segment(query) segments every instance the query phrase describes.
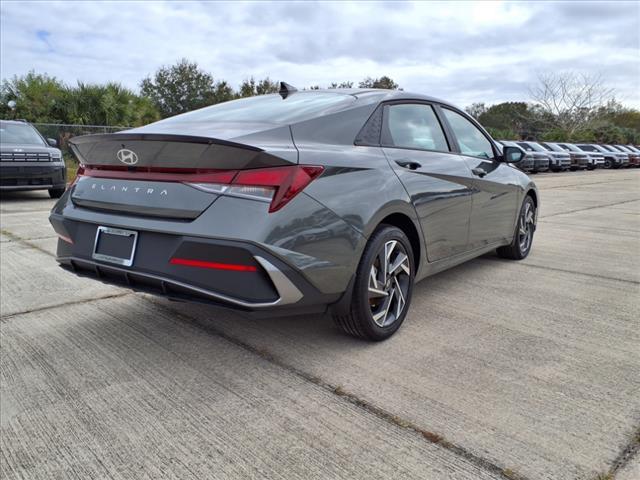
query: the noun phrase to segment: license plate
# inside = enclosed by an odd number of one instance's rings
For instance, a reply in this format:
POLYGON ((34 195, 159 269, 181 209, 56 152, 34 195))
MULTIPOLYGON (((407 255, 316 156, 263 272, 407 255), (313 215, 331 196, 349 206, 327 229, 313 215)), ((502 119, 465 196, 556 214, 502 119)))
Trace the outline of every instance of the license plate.
POLYGON ((132 266, 137 242, 138 232, 111 227, 99 226, 97 229, 92 258, 98 260, 125 266, 132 266))

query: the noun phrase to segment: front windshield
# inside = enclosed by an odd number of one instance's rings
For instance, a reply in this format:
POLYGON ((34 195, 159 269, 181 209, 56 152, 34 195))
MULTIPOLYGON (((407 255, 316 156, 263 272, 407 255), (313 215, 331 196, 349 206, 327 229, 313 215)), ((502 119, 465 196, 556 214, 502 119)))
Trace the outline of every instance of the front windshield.
POLYGON ((541 152, 546 152, 546 149, 536 142, 526 142, 526 144, 530 146, 533 150, 541 152))
POLYGON ((572 144, 559 144, 563 147, 565 147, 565 149, 575 152, 582 152, 582 150, 574 145, 572 144))
POLYGON ((33 145, 42 146, 46 145, 42 138, 32 126, 25 123, 18 123, 0 122, 0 143, 3 144, 28 145, 33 145))
POLYGON ((550 150, 558 152, 565 152, 565 149, 562 148, 558 145, 554 143, 543 143, 542 145, 546 147, 550 150))
POLYGON ((524 142, 516 142, 518 146, 519 146, 525 150, 526 151, 533 151, 534 149, 528 144, 524 142))

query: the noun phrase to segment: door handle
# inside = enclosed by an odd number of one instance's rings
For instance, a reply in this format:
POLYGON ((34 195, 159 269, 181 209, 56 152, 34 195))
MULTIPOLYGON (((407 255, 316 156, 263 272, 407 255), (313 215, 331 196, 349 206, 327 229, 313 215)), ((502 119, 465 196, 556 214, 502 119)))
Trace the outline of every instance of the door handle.
POLYGON ((482 168, 478 167, 472 169, 472 173, 477 176, 481 177, 481 178, 487 175, 487 171, 482 168))
POLYGON ((400 166, 404 168, 406 168, 410 170, 415 170, 422 167, 422 166, 419 162, 408 160, 395 160, 396 163, 400 166))

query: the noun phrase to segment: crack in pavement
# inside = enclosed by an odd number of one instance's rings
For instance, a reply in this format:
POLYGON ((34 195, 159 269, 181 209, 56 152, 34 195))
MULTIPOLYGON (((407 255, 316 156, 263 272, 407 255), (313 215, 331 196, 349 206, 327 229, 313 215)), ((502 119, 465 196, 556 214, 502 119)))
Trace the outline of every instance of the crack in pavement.
MULTIPOLYGON (((20 239, 21 240, 11 239, 6 243, 17 242, 21 242, 19 241, 27 242, 39 240, 43 240, 48 239, 55 238, 58 236, 54 235, 47 235, 49 236, 33 237, 27 238, 19 237, 20 239)), ((3 234, 8 236, 6 231, 2 231, 3 234)))
POLYGON ((638 181, 634 178, 630 178, 628 179, 619 179, 607 181, 603 181, 586 183, 571 184, 552 186, 542 188, 538 189, 541 191, 566 188, 579 187, 589 185, 611 184, 619 182, 638 181))
POLYGON ((26 213, 45 213, 50 212, 51 208, 49 207, 47 208, 39 209, 17 210, 0 210, 0 215, 12 215, 26 213))
MULTIPOLYGON (((41 247, 37 245, 32 243, 28 240, 21 237, 5 229, 0 229, 0 233, 8 237, 12 241, 37 250, 55 259, 56 255, 41 247)), ((45 238, 53 238, 51 237, 42 237, 45 238)))
POLYGON ((538 225, 542 223, 547 224, 550 226, 562 226, 582 228, 590 230, 595 230, 607 232, 617 232, 639 234, 640 230, 627 229, 621 228, 600 226, 596 226, 585 224, 565 222, 563 221, 552 221, 544 219, 540 219, 538 222, 538 225))
POLYGON ((551 218, 552 217, 585 211, 594 209, 603 208, 624 204, 629 203, 636 202, 640 200, 640 198, 637 199, 627 200, 613 203, 609 204, 586 207, 578 209, 562 212, 557 213, 548 215, 540 216, 541 219, 551 218))
POLYGON ((477 466, 491 473, 499 476, 507 480, 527 480, 527 478, 510 468, 504 467, 471 452, 461 446, 455 444, 445 438, 441 435, 424 429, 408 420, 402 418, 357 396, 355 393, 349 392, 339 385, 334 385, 318 377, 287 363, 265 349, 258 348, 209 324, 204 324, 198 319, 168 306, 153 298, 143 297, 148 301, 159 307, 169 311, 176 316, 191 324, 196 326, 258 356, 262 359, 271 363, 315 385, 381 419, 396 426, 419 435, 427 441, 447 450, 477 466))
MULTIPOLYGON (((559 268, 520 262, 519 265, 527 267, 560 272, 569 274, 578 275, 612 281, 627 283, 634 285, 640 285, 640 281, 617 278, 604 275, 594 274, 559 268)), ((480 260, 495 261, 506 263, 510 263, 510 261, 494 257, 481 256, 481 257, 476 258, 480 260)))
POLYGON ((614 478, 618 471, 622 469, 636 456, 640 454, 640 426, 635 429, 629 442, 627 443, 613 462, 613 464, 608 473, 611 478, 614 478))
POLYGON ((39 312, 63 307, 68 306, 72 306, 102 300, 127 296, 135 294, 133 291, 126 291, 90 298, 91 299, 75 300, 58 304, 38 307, 5 315, 0 316, 0 323, 5 323, 15 317, 27 314, 39 312))

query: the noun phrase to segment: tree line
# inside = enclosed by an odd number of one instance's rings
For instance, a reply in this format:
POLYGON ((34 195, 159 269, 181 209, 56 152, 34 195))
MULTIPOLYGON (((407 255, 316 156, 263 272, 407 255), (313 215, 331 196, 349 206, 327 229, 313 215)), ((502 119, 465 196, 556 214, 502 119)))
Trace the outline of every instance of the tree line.
MULTIPOLYGON (((0 89, 0 118, 19 118, 35 123, 56 123, 84 125, 125 126, 140 126, 157 120, 229 100, 277 92, 280 85, 268 77, 257 80, 253 77, 245 79, 236 90, 227 81, 215 79, 212 74, 201 69, 197 63, 183 59, 173 65, 161 67, 152 75, 141 80, 139 94, 115 82, 103 84, 90 84, 79 82, 75 85, 67 85, 55 77, 34 72, 4 80, 0 89), (16 102, 12 109, 10 101, 16 102)), ((385 76, 378 78, 367 77, 356 85, 361 88, 400 88, 391 78, 385 76)), ((331 83, 327 88, 353 88, 354 82, 331 83)), ((307 89, 320 89, 317 84, 307 89)))
MULTIPOLYGON (((247 78, 236 88, 199 67, 197 63, 182 59, 173 65, 160 67, 154 74, 141 80, 139 94, 113 81, 102 85, 79 82, 75 85, 68 85, 54 77, 34 72, 4 80, 0 89, 0 118, 20 118, 35 123, 119 126, 126 127, 138 126, 206 106, 234 99, 277 92, 280 85, 268 77, 261 79, 247 78)), ((571 72, 541 75, 529 89, 529 101, 507 102, 491 105, 476 103, 466 108, 496 139, 511 139, 561 141, 582 141, 608 143, 640 143, 640 110, 626 107, 614 99, 614 90, 608 89, 602 77, 580 75, 571 72)), ((377 78, 367 77, 359 82, 347 81, 332 83, 325 88, 373 88, 402 89, 393 79, 387 76, 377 78)), ((320 85, 311 85, 305 89, 319 89, 320 85)))
POLYGON ((466 108, 467 112, 474 117, 497 139, 513 139, 547 141, 625 144, 640 144, 640 110, 626 107, 615 99, 613 89, 608 88, 600 75, 583 75, 571 72, 540 74, 536 83, 529 87, 530 102, 506 102, 489 106, 482 103, 476 103, 466 108))

